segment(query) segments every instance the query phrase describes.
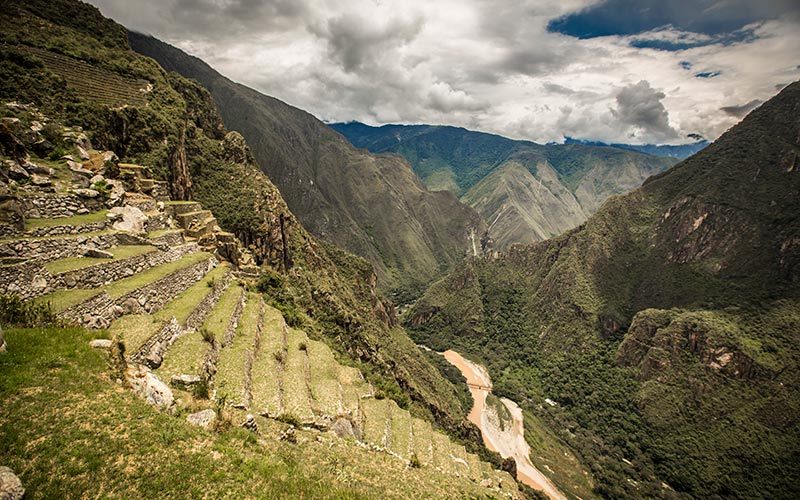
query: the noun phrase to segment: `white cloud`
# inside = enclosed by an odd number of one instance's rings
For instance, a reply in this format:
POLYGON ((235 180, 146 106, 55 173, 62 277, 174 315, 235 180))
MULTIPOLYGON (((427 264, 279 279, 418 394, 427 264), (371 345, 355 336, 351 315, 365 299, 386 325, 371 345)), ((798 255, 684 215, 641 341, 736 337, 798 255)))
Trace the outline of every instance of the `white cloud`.
POLYGON ((757 100, 764 101, 776 93, 776 86, 800 79, 800 31, 797 17, 786 16, 748 26, 756 37, 736 43, 715 43, 706 35, 662 27, 648 33, 581 40, 546 30, 549 20, 594 4, 599 0, 456 0, 387 2, 379 0, 142 0, 134 3, 123 0, 89 0, 122 24, 154 35, 200 57, 227 76, 330 121, 358 120, 373 124, 393 122, 451 124, 542 142, 562 140, 563 136, 619 142, 664 141, 679 142, 692 132, 714 139, 739 120, 731 110, 757 100), (705 42, 710 44, 673 52, 631 47, 633 40, 658 40, 668 42, 705 42), (711 79, 695 77, 700 72, 720 73, 711 79))

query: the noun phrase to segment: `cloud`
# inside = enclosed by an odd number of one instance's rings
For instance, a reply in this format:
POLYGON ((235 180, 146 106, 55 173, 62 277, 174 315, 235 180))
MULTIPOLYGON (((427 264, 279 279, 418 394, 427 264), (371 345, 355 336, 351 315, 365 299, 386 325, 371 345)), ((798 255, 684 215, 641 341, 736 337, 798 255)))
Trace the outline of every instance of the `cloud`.
POLYGON ((617 108, 612 110, 612 114, 622 125, 627 127, 631 138, 653 142, 662 142, 677 139, 680 134, 669 125, 669 114, 661 100, 667 96, 662 92, 653 89, 647 80, 642 80, 637 83, 624 87, 616 96, 617 108))
POLYGON ((713 139, 736 123, 739 118, 726 109, 735 104, 768 99, 783 85, 799 78, 800 19, 787 9, 797 2, 769 0, 763 2, 664 0, 628 1, 672 17, 670 23, 641 24, 647 13, 621 10, 608 14, 618 33, 584 39, 548 30, 548 22, 607 6, 620 6, 624 0, 407 0, 398 3, 381 0, 136 0, 91 0, 105 14, 131 28, 154 35, 197 56, 228 77, 308 111, 326 121, 357 120, 376 125, 394 122, 448 124, 541 142, 562 141, 564 136, 607 142, 686 142, 691 132, 713 139), (703 20, 726 19, 724 35, 716 34, 702 23, 690 24, 693 16, 703 20), (737 11, 743 2, 755 5, 745 15, 737 11))
POLYGON ((741 118, 743 117, 762 103, 763 101, 759 99, 755 99, 741 105, 725 106, 720 108, 720 110, 728 114, 737 118, 741 118))

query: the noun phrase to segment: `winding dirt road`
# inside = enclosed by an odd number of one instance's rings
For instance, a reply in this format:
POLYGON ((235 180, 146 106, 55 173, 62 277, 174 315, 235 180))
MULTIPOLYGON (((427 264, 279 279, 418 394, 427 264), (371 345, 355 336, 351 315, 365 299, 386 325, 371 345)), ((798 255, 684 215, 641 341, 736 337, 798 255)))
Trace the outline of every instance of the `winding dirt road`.
POLYGON ((500 399, 512 416, 513 424, 503 429, 500 417, 495 410, 486 406, 486 399, 492 388, 490 376, 485 368, 465 359, 455 351, 449 350, 442 353, 448 362, 457 367, 467 380, 467 384, 474 400, 474 405, 467 418, 480 428, 485 445, 491 450, 498 452, 504 458, 513 457, 517 466, 517 478, 528 486, 545 492, 551 500, 567 500, 565 496, 554 486, 550 480, 534 467, 529 458, 530 449, 524 438, 523 414, 521 408, 514 402, 505 398, 500 399))

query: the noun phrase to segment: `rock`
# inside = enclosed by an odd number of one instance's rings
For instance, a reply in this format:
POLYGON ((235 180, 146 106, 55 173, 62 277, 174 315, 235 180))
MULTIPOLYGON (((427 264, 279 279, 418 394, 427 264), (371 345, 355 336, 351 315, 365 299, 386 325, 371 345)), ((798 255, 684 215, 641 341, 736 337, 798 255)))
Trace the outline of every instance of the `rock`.
POLYGON ((198 426, 206 429, 210 428, 212 424, 216 421, 217 417, 216 412, 211 409, 207 409, 187 416, 186 421, 192 425, 198 426))
POLYGON ((2 328, 2 326, 0 326, 0 353, 8 352, 7 351, 7 346, 2 328))
POLYGON ((114 207, 109 212, 110 214, 122 214, 122 220, 118 220, 113 224, 113 228, 122 231, 136 233, 140 233, 144 232, 147 216, 138 208, 130 206, 125 206, 121 207, 114 207))
POLYGON ((81 197, 88 198, 95 198, 99 196, 99 192, 93 189, 83 188, 79 188, 77 189, 73 189, 73 192, 77 195, 81 197))
POLYGON ((188 389, 192 387, 201 383, 201 377, 197 375, 182 374, 180 375, 174 375, 171 377, 170 384, 172 386, 181 389, 188 389))
POLYGON ((90 347, 97 349, 109 349, 113 346, 113 341, 109 339, 96 339, 89 342, 90 347))
POLYGON ((36 174, 51 176, 55 173, 54 169, 47 167, 28 162, 24 167, 27 171, 31 173, 36 174))
POLYGON ((90 213, 90 211, 86 208, 81 208, 76 211, 77 216, 78 215, 82 215, 90 213))
POLYGON ((76 150, 78 154, 81 159, 82 160, 86 161, 90 159, 90 156, 87 150, 81 146, 80 145, 76 145, 76 150))
POLYGON ((31 145, 31 149, 38 155, 42 157, 48 156, 56 147, 49 141, 45 139, 41 139, 31 145))
POLYGON ((98 258, 113 259, 113 254, 107 251, 93 247, 87 247, 82 250, 82 254, 86 257, 98 258))
POLYGON ((297 441, 296 431, 294 426, 291 426, 282 432, 279 439, 281 440, 288 441, 292 443, 296 443, 297 441))
POLYGON ((38 132, 37 133, 42 131, 44 127, 39 121, 35 120, 31 122, 30 130, 34 132, 38 132))
POLYGON ((174 404, 174 398, 171 389, 165 384, 154 374, 145 368, 139 367, 129 367, 127 371, 127 377, 129 382, 135 393, 141 397, 147 402, 163 410, 168 409, 174 404))
POLYGON ((330 429, 337 437, 344 438, 350 437, 354 438, 356 437, 354 429, 351 421, 345 418, 339 418, 331 425, 330 429))
POLYGON ((25 494, 25 490, 19 478, 14 473, 12 469, 4 466, 0 466, 0 500, 21 500, 25 494))
POLYGON ((81 155, 82 159, 86 160, 90 159, 87 151, 92 149, 91 143, 88 137, 85 133, 80 133, 76 139, 76 148, 80 154, 80 152, 82 149, 86 155, 86 158, 83 158, 83 155, 81 155))
POLYGON ((68 158, 67 163, 68 167, 72 170, 77 170, 87 172, 92 175, 89 175, 90 178, 93 174, 94 175, 91 171, 84 169, 84 167, 82 163, 78 163, 68 158))
POLYGON ((90 183, 93 185, 101 182, 105 182, 105 179, 103 175, 98 174, 98 175, 93 176, 90 180, 90 183))
POLYGON ((60 158, 63 160, 65 160, 69 162, 71 161, 74 162, 74 157, 73 157, 70 155, 64 155, 60 158))
POLYGON ((8 167, 8 174, 9 178, 17 180, 22 180, 30 178, 30 174, 15 161, 13 160, 6 160, 5 162, 8 167))
POLYGON ((44 176, 37 174, 31 174, 31 181, 34 185, 42 187, 51 186, 52 182, 50 178, 46 176, 44 176))
POLYGON ((158 201, 156 205, 158 210, 160 211, 164 211, 165 207, 165 205, 164 201, 158 201))
POLYGON ((257 434, 259 433, 258 425, 253 415, 248 413, 245 420, 240 426, 244 428, 253 432, 257 434))

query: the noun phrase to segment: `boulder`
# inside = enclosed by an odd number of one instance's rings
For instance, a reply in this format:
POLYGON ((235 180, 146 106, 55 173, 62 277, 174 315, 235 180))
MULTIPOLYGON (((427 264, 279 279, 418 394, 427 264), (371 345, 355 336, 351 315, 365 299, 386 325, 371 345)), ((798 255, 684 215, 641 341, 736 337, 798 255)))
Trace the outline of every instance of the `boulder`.
POLYGON ((90 179, 90 183, 93 185, 101 182, 105 182, 105 179, 103 175, 97 174, 99 175, 95 175, 90 179))
POLYGON ((253 415, 248 413, 245 420, 240 426, 244 428, 253 432, 257 434, 259 433, 258 425, 253 415))
POLYGON ((51 176, 55 174, 55 170, 49 167, 43 166, 28 162, 30 163, 25 164, 24 167, 27 171, 33 174, 38 174, 42 175, 51 176))
POLYGON ((7 346, 2 328, 2 326, 0 326, 0 353, 3 353, 7 351, 7 346))
POLYGON ((192 387, 201 383, 201 377, 197 375, 183 374, 179 375, 173 375, 170 381, 170 385, 179 389, 188 389, 192 387))
POLYGON ((30 178, 30 174, 15 161, 13 160, 5 160, 8 170, 8 177, 12 179, 18 180, 22 180, 30 178))
POLYGON ((84 198, 95 198, 99 196, 99 192, 93 189, 85 188, 77 188, 72 191, 77 195, 84 198))
POLYGON ((90 156, 87 150, 81 146, 80 145, 76 145, 76 150, 80 158, 84 161, 88 161, 90 158, 90 156))
POLYGON ((174 398, 171 389, 165 384, 154 374, 144 367, 129 367, 127 371, 127 377, 129 382, 135 393, 145 400, 146 402, 164 410, 171 408, 174 403, 174 398))
POLYGON ((93 348, 98 349, 109 349, 113 346, 113 341, 109 339, 97 339, 90 341, 89 345, 93 348))
POLYGON ((111 214, 122 214, 122 220, 118 220, 113 224, 113 228, 120 231, 136 233, 140 233, 144 232, 147 220, 147 216, 138 208, 126 205, 122 207, 114 207, 108 212, 111 214))
POLYGON ((46 187, 52 185, 52 181, 49 177, 36 174, 31 174, 31 182, 35 185, 41 187, 46 187))
POLYGON ((82 253, 85 257, 98 258, 113 259, 114 257, 112 253, 105 250, 100 249, 93 247, 86 247, 82 249, 82 253))
POLYGON ((198 426, 206 429, 210 428, 217 418, 216 412, 211 409, 207 409, 187 416, 186 421, 192 425, 198 426))
POLYGON ((19 478, 14 473, 12 469, 4 466, 0 466, 0 500, 21 500, 25 494, 25 490, 19 478))

